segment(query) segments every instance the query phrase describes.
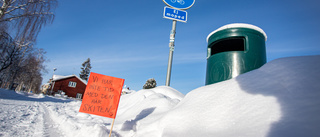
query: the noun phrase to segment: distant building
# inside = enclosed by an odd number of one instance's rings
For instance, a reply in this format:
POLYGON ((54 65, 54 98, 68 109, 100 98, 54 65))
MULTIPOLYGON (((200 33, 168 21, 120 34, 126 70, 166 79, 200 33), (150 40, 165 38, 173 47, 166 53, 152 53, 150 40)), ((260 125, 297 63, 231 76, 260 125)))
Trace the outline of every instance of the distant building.
POLYGON ((79 78, 79 77, 75 75, 63 76, 55 75, 54 74, 53 79, 51 82, 51 86, 49 90, 48 89, 48 93, 52 95, 55 94, 59 94, 70 97, 82 99, 86 88, 87 82, 79 78))
POLYGON ((41 92, 44 94, 48 94, 48 92, 51 88, 51 80, 53 79, 50 79, 50 83, 47 83, 41 86, 41 92))

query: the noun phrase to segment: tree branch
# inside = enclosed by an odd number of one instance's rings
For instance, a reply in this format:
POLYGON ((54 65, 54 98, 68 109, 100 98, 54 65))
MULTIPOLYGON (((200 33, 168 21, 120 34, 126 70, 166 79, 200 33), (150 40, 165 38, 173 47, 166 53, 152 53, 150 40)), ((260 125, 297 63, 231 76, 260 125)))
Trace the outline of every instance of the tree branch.
POLYGON ((6 14, 7 14, 12 12, 18 9, 23 9, 21 8, 27 6, 27 2, 26 4, 20 5, 11 9, 6 12, 3 13, 6 14))
POLYGON ((34 13, 29 14, 25 14, 9 17, 4 19, 0 19, 0 23, 3 22, 7 21, 11 21, 15 19, 18 19, 22 17, 27 17, 38 16, 45 15, 43 16, 48 15, 54 15, 54 13, 48 12, 42 12, 38 13, 36 12, 34 13))

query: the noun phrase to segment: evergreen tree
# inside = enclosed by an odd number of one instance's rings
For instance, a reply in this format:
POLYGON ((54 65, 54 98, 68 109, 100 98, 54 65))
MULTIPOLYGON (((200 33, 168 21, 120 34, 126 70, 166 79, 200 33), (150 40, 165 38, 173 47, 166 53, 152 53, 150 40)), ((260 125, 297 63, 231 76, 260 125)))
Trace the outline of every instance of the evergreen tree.
POLYGON ((90 73, 90 71, 92 67, 91 68, 90 58, 89 58, 84 62, 82 64, 81 70, 82 70, 79 75, 81 79, 82 79, 87 81, 88 79, 88 77, 90 73))
POLYGON ((149 78, 151 79, 148 79, 143 87, 143 89, 148 89, 155 88, 157 84, 155 79, 153 78, 149 78))

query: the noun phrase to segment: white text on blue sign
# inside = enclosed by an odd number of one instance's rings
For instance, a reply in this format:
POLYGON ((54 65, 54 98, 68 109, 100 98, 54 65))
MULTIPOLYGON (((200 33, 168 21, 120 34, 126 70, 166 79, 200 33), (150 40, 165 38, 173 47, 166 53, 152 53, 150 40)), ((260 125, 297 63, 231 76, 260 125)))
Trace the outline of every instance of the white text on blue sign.
POLYGON ((164 13, 163 17, 169 19, 175 20, 183 22, 186 22, 187 20, 187 12, 185 11, 175 9, 167 7, 164 8, 164 13))

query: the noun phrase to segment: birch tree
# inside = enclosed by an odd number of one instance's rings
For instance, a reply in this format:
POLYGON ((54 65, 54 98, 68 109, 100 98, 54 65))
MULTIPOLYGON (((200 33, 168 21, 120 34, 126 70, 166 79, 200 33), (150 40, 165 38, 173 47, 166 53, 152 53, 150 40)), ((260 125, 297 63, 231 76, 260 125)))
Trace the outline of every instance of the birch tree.
POLYGON ((43 50, 39 49, 31 54, 28 54, 26 57, 24 62, 20 64, 21 69, 18 72, 17 76, 15 81, 19 84, 19 88, 24 87, 26 92, 27 90, 28 92, 32 91, 35 93, 39 93, 42 80, 41 73, 43 71, 45 71, 45 66, 44 68, 43 62, 46 60, 43 58, 43 54, 45 54, 43 50))
POLYGON ((38 49, 32 47, 36 41, 37 36, 40 31, 42 27, 53 22, 54 18, 54 11, 57 5, 57 0, 0 0, 0 58, 0 86, 8 86, 12 87, 13 83, 22 83, 20 81, 23 83, 28 84, 29 90, 38 89, 41 77, 41 71, 45 70, 42 68, 43 62, 38 57, 36 61, 29 52, 33 52, 38 49), (23 80, 17 80, 17 78, 23 77, 30 78, 29 81, 23 80), (30 65, 34 65, 35 69, 31 70, 30 65), (29 62, 26 64, 24 63, 29 62))
POLYGON ((57 0, 0 0, 0 41, 1 39, 0 46, 0 72, 9 67, 12 63, 18 59, 21 54, 21 50, 25 52, 25 48, 30 48, 35 42, 38 34, 43 26, 47 24, 52 22, 54 18, 54 14, 53 12, 57 5, 57 0))
POLYGON ((19 85, 18 86, 16 90, 21 91, 19 90, 28 91, 33 91, 37 93, 40 89, 41 84, 42 80, 41 74, 47 72, 45 68, 44 61, 45 63, 46 59, 44 55, 45 51, 41 49, 32 48, 34 50, 29 50, 30 48, 26 48, 23 53, 20 53, 23 55, 19 61, 13 63, 10 67, 6 69, 2 72, 0 72, 0 80, 4 80, 5 81, 0 81, 0 86, 3 88, 13 89, 14 85, 15 84, 19 85))
POLYGON ((1 26, 6 26, 11 35, 18 43, 23 44, 30 42, 34 42, 39 32, 43 26, 53 22, 54 18, 54 14, 53 12, 57 5, 57 0, 1 0, 0 5, 1 3, 0 14, 0 22, 1 26))

